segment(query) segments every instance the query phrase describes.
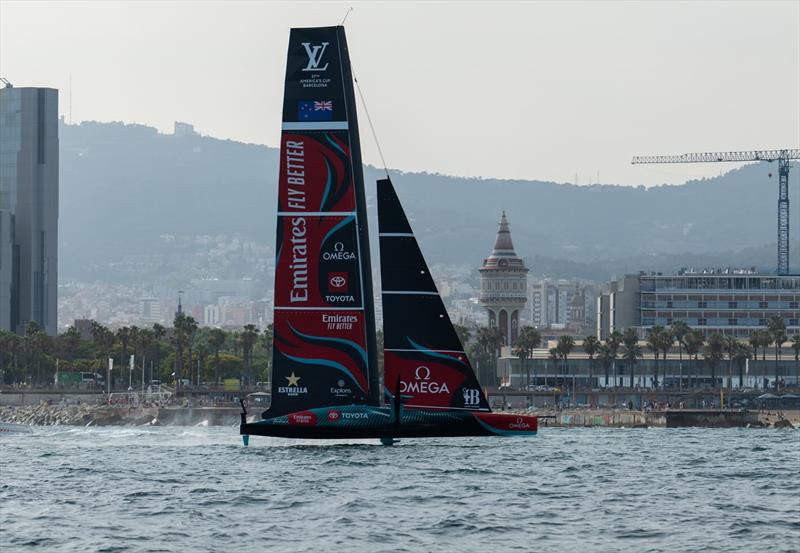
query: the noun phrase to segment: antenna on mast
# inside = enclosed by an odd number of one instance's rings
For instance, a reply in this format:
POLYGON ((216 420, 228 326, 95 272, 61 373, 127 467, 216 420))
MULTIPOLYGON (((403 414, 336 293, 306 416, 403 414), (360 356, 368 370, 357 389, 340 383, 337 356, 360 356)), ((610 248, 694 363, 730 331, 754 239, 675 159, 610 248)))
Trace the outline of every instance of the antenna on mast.
POLYGON ((350 13, 352 12, 354 8, 352 7, 350 7, 347 11, 342 21, 341 22, 340 26, 343 26, 350 13))

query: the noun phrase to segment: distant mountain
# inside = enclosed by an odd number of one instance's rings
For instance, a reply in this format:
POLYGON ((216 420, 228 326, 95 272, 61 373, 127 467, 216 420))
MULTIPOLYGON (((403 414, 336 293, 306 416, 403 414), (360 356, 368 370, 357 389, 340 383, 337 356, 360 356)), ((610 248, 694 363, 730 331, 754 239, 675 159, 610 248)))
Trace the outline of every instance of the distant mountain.
MULTIPOLYGON (((581 276, 600 280, 637 269, 669 270, 682 265, 757 265, 769 271, 775 267, 777 168, 768 164, 753 164, 715 178, 650 188, 607 185, 577 186, 550 182, 449 177, 437 174, 392 172, 392 177, 430 263, 479 264, 491 249, 501 209, 507 209, 517 252, 529 259, 533 273, 560 277, 581 276)), ((60 212, 61 278, 88 277, 86 267, 110 263, 124 255, 151 252, 161 235, 239 234, 269 244, 274 240, 278 157, 277 149, 208 137, 161 134, 151 127, 130 124, 88 122, 60 127, 61 155, 61 207, 60 212)), ((793 231, 793 264, 796 268, 800 209, 797 181, 800 169, 795 165, 790 178, 793 231)), ((370 166, 364 167, 369 205, 374 208, 374 183, 383 173, 370 166)), ((377 228, 374 209, 370 214, 372 231, 377 228)))

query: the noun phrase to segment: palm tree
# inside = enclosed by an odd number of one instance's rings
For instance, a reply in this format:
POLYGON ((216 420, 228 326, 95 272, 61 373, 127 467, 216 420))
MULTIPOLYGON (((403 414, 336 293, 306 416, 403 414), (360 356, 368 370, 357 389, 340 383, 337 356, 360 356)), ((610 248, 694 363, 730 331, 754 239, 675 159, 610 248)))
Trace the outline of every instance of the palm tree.
POLYGON ((692 375, 694 375, 696 384, 697 376, 697 365, 698 355, 704 343, 704 337, 702 333, 696 330, 691 330, 684 335, 684 345, 688 357, 694 360, 691 373, 689 377, 689 387, 691 388, 692 375))
POLYGON ((595 360, 594 356, 598 353, 600 343, 596 336, 590 335, 583 339, 583 348, 590 360, 589 381, 590 388, 593 382, 594 364, 595 360))
POLYGON ((677 342, 679 349, 679 390, 682 386, 682 354, 685 344, 685 337, 691 330, 688 324, 682 320, 677 320, 672 323, 669 332, 669 338, 670 342, 677 342))
POLYGON ((12 333, 6 330, 0 329, 0 384, 7 383, 7 374, 5 368, 7 360, 9 360, 11 356, 11 340, 12 333))
POLYGON ((526 371, 526 388, 530 386, 531 382, 531 374, 528 366, 526 360, 531 358, 533 354, 533 350, 539 347, 541 343, 541 335, 535 328, 528 326, 522 328, 515 344, 514 354, 520 358, 522 364, 522 368, 526 371))
POLYGON ((212 328, 209 333, 208 340, 209 345, 214 353, 215 371, 215 377, 216 385, 220 386, 220 377, 219 354, 221 349, 224 345, 227 337, 225 332, 219 328, 212 328))
MULTIPOLYGON (((45 354, 49 352, 51 344, 50 338, 36 322, 30 320, 26 327, 24 341, 28 355, 28 359, 29 363, 35 360, 36 374, 34 382, 38 385, 43 382, 42 374, 41 361, 45 354)), ((28 368, 30 372, 30 366, 28 368)))
POLYGON ((649 349, 654 353, 654 376, 653 380, 654 386, 658 386, 659 380, 658 362, 659 354, 663 348, 663 342, 665 342, 667 333, 665 328, 660 325, 655 325, 648 330, 646 339, 649 349))
POLYGON ((714 333, 709 336, 707 344, 704 351, 704 356, 711 369, 712 388, 716 389, 717 385, 716 376, 716 368, 717 364, 723 357, 723 353, 724 343, 722 338, 718 333, 714 333))
POLYGON ((609 378, 609 370, 614 360, 615 353, 611 349, 608 344, 603 343, 599 345, 597 351, 599 359, 604 369, 604 374, 605 378, 604 382, 606 387, 608 386, 609 378))
POLYGON ((773 315, 768 320, 768 331, 771 341, 775 346, 775 387, 778 388, 779 380, 779 361, 781 354, 782 345, 787 339, 785 322, 779 315, 773 315))
POLYGON ((728 383, 728 389, 732 388, 732 371, 733 361, 738 351, 739 342, 735 337, 731 336, 725 336, 723 339, 723 350, 728 354, 729 368, 728 374, 729 378, 728 383))
POLYGON ((120 366, 126 366, 127 362, 127 351, 128 345, 130 341, 130 330, 128 326, 123 326, 117 330, 115 334, 116 340, 120 343, 121 349, 121 353, 120 366))
POLYGON ((453 326, 456 333, 463 347, 466 351, 466 346, 470 339, 471 335, 470 329, 466 326, 459 324, 454 324, 453 326))
POLYGON ((176 365, 175 369, 176 391, 176 395, 180 388, 184 363, 183 352, 188 346, 193 334, 197 327, 196 321, 191 317, 182 312, 178 312, 175 316, 173 324, 173 335, 172 339, 176 349, 176 365))
POLYGON ((73 362, 76 358, 81 344, 81 337, 79 332, 74 326, 70 326, 60 337, 66 359, 73 362))
POLYGON ((252 324, 248 324, 244 326, 242 333, 238 336, 242 347, 245 372, 245 385, 250 387, 252 378, 252 356, 253 348, 259 336, 259 330, 252 324))
MULTIPOLYGON (((554 386, 557 386, 559 381, 558 376, 560 373, 559 367, 558 367, 560 359, 560 353, 557 347, 553 347, 548 349, 549 355, 549 360, 553 361, 554 371, 554 386)), ((547 380, 545 376, 545 385, 547 385, 547 380)))
POLYGON ((747 344, 738 342, 734 353, 734 359, 738 367, 739 379, 739 388, 743 387, 744 377, 743 368, 745 360, 752 357, 752 348, 747 344))
POLYGON ((137 329, 137 344, 139 355, 141 360, 143 385, 146 384, 145 374, 146 370, 146 360, 149 348, 151 347, 154 341, 153 331, 144 327, 143 329, 137 329))
POLYGON ((640 347, 638 344, 638 337, 634 328, 627 328, 622 335, 623 348, 622 357, 628 362, 630 378, 630 387, 634 389, 634 378, 635 366, 638 359, 642 357, 642 352, 640 347))
MULTIPOLYGON (((160 374, 160 348, 162 339, 166 336, 166 329, 162 325, 158 323, 154 323, 152 327, 153 340, 154 346, 154 358, 156 371, 160 374)), ((151 370, 151 380, 153 379, 153 375, 151 370)))
POLYGON ((611 351, 612 367, 614 373, 615 381, 616 382, 617 373, 616 368, 616 360, 623 336, 620 332, 615 330, 609 336, 606 341, 606 343, 609 347, 611 351))
POLYGON ((570 354, 574 348, 575 344, 575 341, 573 337, 568 335, 564 335, 559 337, 556 348, 561 358, 564 362, 564 370, 565 376, 569 374, 569 368, 568 359, 570 354))
POLYGON ((477 341, 481 349, 491 363, 492 374, 490 378, 487 374, 484 380, 492 382, 496 381, 496 372, 497 352, 502 347, 505 342, 503 335, 497 327, 479 327, 477 335, 477 341))

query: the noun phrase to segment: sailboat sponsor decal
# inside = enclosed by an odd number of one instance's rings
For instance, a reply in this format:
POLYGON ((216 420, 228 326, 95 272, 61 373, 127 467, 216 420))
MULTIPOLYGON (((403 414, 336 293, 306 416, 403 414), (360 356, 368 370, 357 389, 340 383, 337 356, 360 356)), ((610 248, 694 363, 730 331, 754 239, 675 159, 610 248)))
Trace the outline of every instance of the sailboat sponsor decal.
POLYGON ((411 350, 385 350, 384 355, 386 371, 385 382, 394 382, 400 375, 400 392, 405 398, 404 404, 411 406, 451 407, 473 409, 482 409, 486 407, 482 394, 472 376, 471 367, 463 361, 464 354, 459 352, 442 352, 411 350))
POLYGON ((352 393, 352 389, 348 387, 343 379, 339 379, 337 382, 335 387, 330 387, 330 393, 335 397, 349 397, 352 393))
POLYGON ((295 397, 301 395, 307 394, 308 390, 306 386, 301 386, 299 383, 301 377, 297 376, 292 372, 290 376, 283 377, 288 381, 287 385, 278 387, 278 393, 286 395, 290 397, 295 397))
POLYGON ((302 71, 326 71, 328 67, 327 62, 324 66, 320 67, 320 63, 327 47, 329 46, 329 42, 322 42, 321 44, 313 45, 309 42, 301 43, 305 50, 308 56, 308 64, 302 71))
POLYGON ((354 324, 359 323, 359 316, 350 314, 346 315, 340 315, 324 313, 321 316, 322 322, 327 330, 351 330, 354 324))
POLYGON ((327 418, 329 422, 336 423, 343 421, 354 420, 368 420, 370 415, 366 412, 352 411, 344 411, 333 409, 328 411, 327 418))
MULTIPOLYGON (((304 382, 314 382, 314 387, 310 394, 329 404, 330 397, 337 398, 336 404, 357 400, 367 391, 367 359, 364 315, 359 311, 302 311, 284 310, 275 320, 274 339, 276 370, 285 375, 299 375, 298 367, 302 367, 304 382)), ((285 388, 288 380, 281 383, 285 388)))
POLYGON ((281 230, 277 233, 281 243, 278 248, 281 253, 276 269, 275 305, 279 307, 325 307, 329 306, 358 307, 362 305, 355 217, 350 215, 325 216, 303 216, 299 215, 280 217, 281 230))
POLYGON ((463 388, 462 391, 464 403, 464 407, 478 407, 480 404, 480 390, 473 388, 463 388))
MULTIPOLYGON (((281 166, 279 176, 279 212, 351 212, 355 210, 355 199, 348 133, 344 130, 332 131, 283 132, 281 142, 281 166)), ((303 104, 326 104, 326 102, 299 102, 303 104)), ((325 113, 331 113, 326 110, 321 110, 325 113)))
POLYGON ((295 426, 315 426, 317 423, 317 416, 313 412, 307 411, 301 411, 303 412, 292 413, 288 415, 287 419, 289 424, 295 426))
POLYGON ((400 391, 404 394, 412 393, 421 394, 450 394, 450 390, 446 382, 439 382, 435 380, 431 380, 431 371, 429 367, 425 366, 418 366, 414 372, 414 380, 408 381, 401 379, 400 384, 400 391))
POLYGON ((354 252, 350 251, 345 251, 345 245, 341 242, 337 242, 334 244, 334 248, 332 252, 329 251, 323 252, 323 260, 330 261, 334 260, 339 261, 352 261, 356 260, 356 256, 354 252))

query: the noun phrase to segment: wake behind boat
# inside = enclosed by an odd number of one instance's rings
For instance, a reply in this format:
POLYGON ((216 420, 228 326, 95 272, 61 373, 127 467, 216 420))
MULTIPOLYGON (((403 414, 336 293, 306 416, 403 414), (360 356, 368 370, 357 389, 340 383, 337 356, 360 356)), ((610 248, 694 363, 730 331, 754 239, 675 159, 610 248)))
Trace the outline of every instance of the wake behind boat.
POLYGON ((284 96, 277 226, 272 403, 260 420, 248 423, 243 409, 240 432, 246 445, 250 435, 328 439, 379 438, 386 444, 402 437, 433 437, 537 434, 537 417, 492 413, 435 285, 389 177, 377 182, 384 334, 384 386, 382 394, 378 367, 373 294, 365 196, 352 74, 344 31, 344 27, 291 29, 284 96))

